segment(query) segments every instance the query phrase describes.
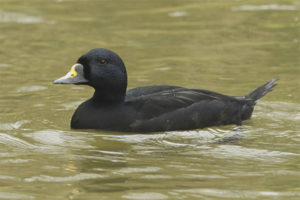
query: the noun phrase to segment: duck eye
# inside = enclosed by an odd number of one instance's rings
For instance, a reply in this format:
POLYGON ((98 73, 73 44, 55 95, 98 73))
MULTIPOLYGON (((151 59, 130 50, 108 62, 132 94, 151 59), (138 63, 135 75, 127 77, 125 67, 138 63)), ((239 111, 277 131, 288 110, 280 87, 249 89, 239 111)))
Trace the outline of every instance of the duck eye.
POLYGON ((102 58, 99 62, 100 66, 101 65, 107 64, 107 60, 103 59, 102 58))

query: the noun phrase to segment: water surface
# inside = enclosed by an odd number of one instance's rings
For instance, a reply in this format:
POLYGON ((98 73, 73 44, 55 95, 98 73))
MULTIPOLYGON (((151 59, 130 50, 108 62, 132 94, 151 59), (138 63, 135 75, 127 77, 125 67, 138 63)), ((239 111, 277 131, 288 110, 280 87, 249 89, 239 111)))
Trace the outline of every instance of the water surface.
POLYGON ((300 118, 300 64, 299 60, 300 40, 300 2, 287 0, 269 2, 260 0, 238 1, 205 0, 201 1, 117 0, 112 1, 72 0, 52 0, 38 1, 0 0, 0 182, 0 199, 140 199, 207 199, 211 200, 232 199, 300 199, 300 134, 299 130, 300 118), (97 46, 114 50, 123 58, 128 70, 129 88, 157 84, 171 84, 194 88, 202 88, 233 95, 243 95, 276 76, 280 78, 279 85, 258 103, 251 120, 238 127, 232 125, 189 131, 178 131, 147 134, 137 133, 129 134, 88 130, 74 131, 69 128, 70 119, 78 104, 93 95, 92 89, 82 86, 62 86, 52 85, 53 80, 65 74, 81 54, 97 46))

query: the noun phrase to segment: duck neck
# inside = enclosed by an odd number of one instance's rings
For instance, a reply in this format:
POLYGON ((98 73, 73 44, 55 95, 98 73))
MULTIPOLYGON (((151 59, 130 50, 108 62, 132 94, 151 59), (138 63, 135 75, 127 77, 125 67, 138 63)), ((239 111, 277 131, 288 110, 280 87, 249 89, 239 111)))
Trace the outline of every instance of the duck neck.
POLYGON ((92 100, 98 104, 119 104, 123 102, 124 102, 125 96, 125 94, 123 93, 117 93, 113 91, 99 90, 96 89, 92 98, 92 100))

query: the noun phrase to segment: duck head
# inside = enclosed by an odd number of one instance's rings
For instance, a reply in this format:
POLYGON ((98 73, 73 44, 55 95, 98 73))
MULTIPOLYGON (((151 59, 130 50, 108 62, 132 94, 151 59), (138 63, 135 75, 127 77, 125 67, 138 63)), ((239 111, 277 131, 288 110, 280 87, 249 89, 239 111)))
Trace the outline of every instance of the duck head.
POLYGON ((101 48, 97 48, 90 51, 80 57, 77 61, 71 68, 70 72, 69 72, 64 76, 58 79, 53 82, 55 84, 67 84, 88 85, 94 88, 95 90, 94 98, 101 101, 119 101, 124 99, 126 93, 127 83, 127 75, 125 66, 121 58, 117 54, 112 51, 105 49, 101 48))

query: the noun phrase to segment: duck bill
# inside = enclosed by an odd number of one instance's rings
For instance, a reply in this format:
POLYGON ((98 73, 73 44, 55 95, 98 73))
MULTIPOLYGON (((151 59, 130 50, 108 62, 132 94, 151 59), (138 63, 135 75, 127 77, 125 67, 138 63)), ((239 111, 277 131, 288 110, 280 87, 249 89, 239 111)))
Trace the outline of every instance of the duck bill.
POLYGON ((84 74, 83 65, 76 63, 71 68, 70 72, 69 72, 64 76, 58 79, 53 82, 55 84, 83 84, 88 82, 88 81, 84 76, 84 74))

